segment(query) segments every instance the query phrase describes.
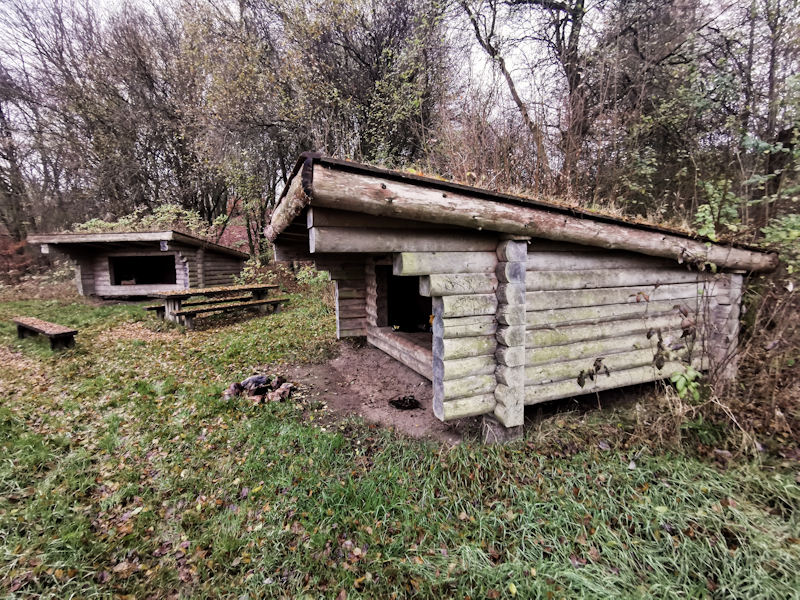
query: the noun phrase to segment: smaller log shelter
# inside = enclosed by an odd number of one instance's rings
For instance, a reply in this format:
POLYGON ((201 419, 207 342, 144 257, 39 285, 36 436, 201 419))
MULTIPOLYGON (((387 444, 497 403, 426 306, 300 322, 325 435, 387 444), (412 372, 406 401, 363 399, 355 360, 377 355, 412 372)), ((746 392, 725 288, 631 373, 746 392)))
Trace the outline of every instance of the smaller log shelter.
POLYGON ((433 381, 433 413, 442 421, 489 414, 507 428, 521 427, 526 405, 666 378, 690 364, 699 369, 734 375, 744 273, 775 269, 778 256, 745 247, 718 244, 671 230, 551 204, 306 153, 299 160, 266 229, 267 238, 274 243, 276 260, 312 260, 336 282, 337 337, 366 336, 368 342, 433 381))
POLYGON ((43 254, 52 250, 65 254, 75 267, 78 294, 106 297, 121 297, 144 296, 157 292, 230 285, 234 276, 240 272, 249 255, 234 249, 211 243, 196 237, 170 230, 154 232, 83 233, 29 236, 29 244, 40 244, 43 254))

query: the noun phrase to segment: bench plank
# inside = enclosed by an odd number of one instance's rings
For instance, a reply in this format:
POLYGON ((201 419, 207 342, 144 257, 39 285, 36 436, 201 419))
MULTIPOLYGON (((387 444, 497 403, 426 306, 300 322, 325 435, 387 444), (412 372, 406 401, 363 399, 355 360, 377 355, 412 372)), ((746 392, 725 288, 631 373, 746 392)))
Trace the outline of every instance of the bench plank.
POLYGON ((20 339, 33 335, 42 334, 49 338, 51 349, 54 350, 69 347, 74 347, 75 343, 74 338, 78 331, 64 326, 34 318, 26 317, 17 317, 11 320, 17 325, 17 334, 20 339))
POLYGON ((290 298, 285 297, 281 298, 276 298, 255 300, 233 304, 208 306, 204 306, 185 310, 176 311, 172 314, 183 318, 187 329, 192 330, 194 326, 194 318, 196 315, 210 312, 225 311, 242 308, 256 307, 268 305, 275 305, 277 312, 278 305, 284 302, 288 302, 290 298))

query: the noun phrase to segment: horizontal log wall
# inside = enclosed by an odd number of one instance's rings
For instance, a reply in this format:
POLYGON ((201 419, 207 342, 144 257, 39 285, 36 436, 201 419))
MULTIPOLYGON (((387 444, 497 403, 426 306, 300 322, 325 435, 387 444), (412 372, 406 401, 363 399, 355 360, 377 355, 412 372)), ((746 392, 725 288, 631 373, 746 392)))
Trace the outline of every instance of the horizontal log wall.
POLYGON ((367 313, 366 286, 365 275, 358 279, 335 280, 336 323, 337 329, 337 338, 354 337, 367 335, 367 313))
POLYGON ((232 285, 234 282, 234 277, 240 273, 244 265, 240 259, 206 249, 203 255, 203 279, 205 287, 223 286, 232 285))
POLYGON ((494 391, 497 386, 495 374, 497 341, 495 337, 497 326, 495 314, 498 302, 495 292, 499 283, 495 271, 498 261, 495 251, 475 251, 471 252, 404 252, 394 254, 393 267, 394 276, 420 276, 420 295, 431 297, 434 317, 432 351, 433 409, 437 418, 444 421, 490 413, 495 410, 496 402, 494 391))
POLYGON ((366 336, 369 343, 382 350, 397 360, 428 379, 433 380, 432 354, 429 350, 419 345, 410 335, 395 331, 390 327, 380 327, 368 326, 366 336))
MULTIPOLYGON (((733 291, 730 274, 717 275, 680 268, 661 259, 622 252, 592 252, 569 246, 548 251, 533 242, 526 258, 524 403, 531 404, 669 377, 677 370, 685 368, 687 359, 706 369, 711 363, 705 348, 712 340, 710 333, 722 326, 730 328, 728 315, 733 291), (664 351, 659 352, 659 333, 664 351)), ((507 378, 505 373, 499 372, 498 380, 507 378)))

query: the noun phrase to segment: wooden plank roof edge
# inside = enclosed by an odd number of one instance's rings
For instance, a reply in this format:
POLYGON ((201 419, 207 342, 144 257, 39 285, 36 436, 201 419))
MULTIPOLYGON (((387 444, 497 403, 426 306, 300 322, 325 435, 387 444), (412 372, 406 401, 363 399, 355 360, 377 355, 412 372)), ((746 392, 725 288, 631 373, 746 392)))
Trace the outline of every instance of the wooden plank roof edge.
MULTIPOLYGON (((712 244, 719 247, 731 247, 763 255, 775 254, 753 246, 736 242, 720 243, 703 236, 653 224, 636 222, 622 218, 593 212, 576 207, 569 207, 549 202, 501 193, 442 180, 325 156, 316 152, 307 152, 300 155, 276 204, 276 209, 282 203, 296 176, 300 175, 302 190, 307 198, 312 198, 313 175, 313 166, 317 164, 342 171, 364 174, 416 185, 422 184, 430 187, 472 196, 478 199, 565 214, 575 218, 583 218, 656 234, 666 234, 696 242, 712 244)), ((270 241, 274 241, 284 227, 275 227, 271 224, 268 228, 270 241)))
POLYGON ((27 241, 31 244, 76 244, 163 241, 175 241, 200 248, 213 250, 222 253, 228 254, 244 260, 249 259, 249 254, 184 233, 172 230, 150 232, 118 232, 96 233, 67 233, 36 235, 28 236, 27 241))

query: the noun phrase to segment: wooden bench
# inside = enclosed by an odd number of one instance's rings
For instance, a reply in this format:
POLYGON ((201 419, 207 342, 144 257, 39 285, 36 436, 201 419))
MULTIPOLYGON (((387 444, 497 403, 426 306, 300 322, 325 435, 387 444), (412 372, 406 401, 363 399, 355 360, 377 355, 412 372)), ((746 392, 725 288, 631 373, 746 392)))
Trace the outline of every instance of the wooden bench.
POLYGON ((234 309, 257 307, 270 305, 274 305, 274 312, 279 312, 281 303, 289 301, 288 297, 276 298, 255 300, 226 305, 219 304, 208 306, 202 306, 185 310, 175 311, 172 315, 182 318, 187 329, 193 330, 194 326, 194 317, 200 314, 212 312, 233 310, 234 309))
MULTIPOLYGON (((233 302, 248 301, 253 300, 253 295, 241 295, 238 296, 205 300, 199 300, 191 302, 184 302, 181 307, 203 306, 228 303, 233 302)), ((155 311, 157 317, 163 319, 165 314, 165 306, 163 304, 142 307, 147 311, 155 311)))
POLYGON ((22 317, 18 317, 11 320, 17 325, 17 334, 20 339, 33 336, 40 334, 48 337, 50 342, 50 346, 52 350, 75 347, 75 342, 74 337, 79 331, 56 324, 34 318, 22 317))

